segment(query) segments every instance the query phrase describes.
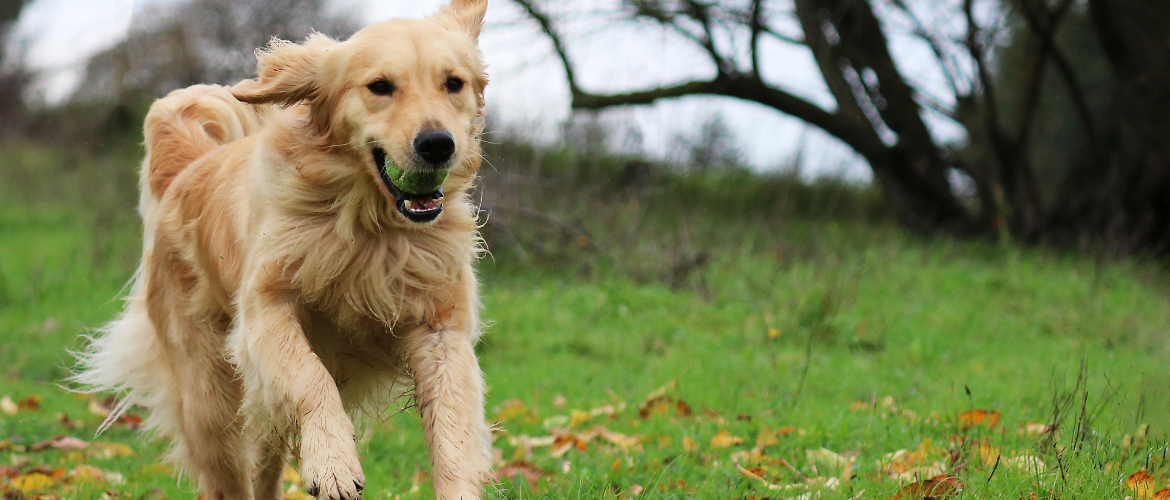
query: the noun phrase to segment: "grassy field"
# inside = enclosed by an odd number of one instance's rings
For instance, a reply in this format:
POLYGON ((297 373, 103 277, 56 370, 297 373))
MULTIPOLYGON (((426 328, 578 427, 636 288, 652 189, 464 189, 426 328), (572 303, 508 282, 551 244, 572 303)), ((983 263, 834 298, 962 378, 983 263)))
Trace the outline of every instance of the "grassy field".
MULTIPOLYGON (((1167 272, 1154 263, 1111 261, 1005 245, 920 239, 862 217, 798 217, 778 211, 749 217, 750 209, 685 194, 696 186, 666 183, 660 190, 641 193, 599 215, 587 204, 532 207, 556 217, 547 221, 489 196, 497 221, 485 227, 493 254, 481 263, 487 333, 479 351, 488 382, 489 417, 501 423, 494 444, 502 479, 490 496, 503 498, 868 498, 1150 498, 1167 483, 1166 439, 1170 424, 1170 310, 1167 272), (555 248, 538 248, 523 228, 565 224, 581 229, 555 248)), ((111 318, 120 307, 117 297, 136 264, 137 230, 124 202, 101 205, 40 201, 9 186, 0 205, 0 392, 0 491, 23 491, 27 498, 196 498, 192 484, 159 463, 166 448, 121 425, 95 437, 102 401, 59 387, 72 364, 68 350, 80 347, 79 334, 111 318)), ((415 413, 392 409, 367 424, 360 447, 368 480, 366 499, 430 498, 427 456, 415 413)), ((302 498, 291 473, 289 498, 302 498)), ((740 177, 714 186, 762 181, 740 177)))

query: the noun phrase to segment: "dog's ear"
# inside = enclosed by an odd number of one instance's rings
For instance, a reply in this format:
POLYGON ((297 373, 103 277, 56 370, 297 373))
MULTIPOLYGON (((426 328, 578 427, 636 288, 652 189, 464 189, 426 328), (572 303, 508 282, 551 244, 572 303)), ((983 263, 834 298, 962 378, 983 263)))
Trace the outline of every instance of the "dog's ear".
POLYGON ((483 26, 488 4, 488 0, 452 0, 450 5, 443 8, 440 14, 447 16, 456 23, 458 27, 470 34, 472 38, 478 39, 480 33, 483 26))
POLYGON ((322 84, 320 80, 325 51, 337 42, 322 34, 314 33, 302 45, 274 38, 265 49, 257 49, 258 69, 258 78, 242 81, 230 89, 232 93, 239 101, 255 104, 278 103, 287 106, 314 97, 320 90, 322 84))

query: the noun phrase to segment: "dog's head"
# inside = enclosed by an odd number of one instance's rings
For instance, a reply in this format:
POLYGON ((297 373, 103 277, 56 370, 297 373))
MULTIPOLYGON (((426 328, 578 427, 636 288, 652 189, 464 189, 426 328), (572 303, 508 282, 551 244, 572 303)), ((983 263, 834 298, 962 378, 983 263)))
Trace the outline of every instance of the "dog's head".
POLYGON ((350 153, 369 179, 411 224, 426 224, 436 219, 443 210, 444 189, 466 189, 478 168, 480 159, 479 137, 484 107, 483 92, 487 82, 477 42, 488 0, 455 0, 430 17, 422 20, 397 19, 367 27, 341 43, 317 33, 301 44, 275 40, 259 54, 259 77, 239 83, 231 90, 238 100, 251 103, 308 104, 310 128, 330 147, 350 153))

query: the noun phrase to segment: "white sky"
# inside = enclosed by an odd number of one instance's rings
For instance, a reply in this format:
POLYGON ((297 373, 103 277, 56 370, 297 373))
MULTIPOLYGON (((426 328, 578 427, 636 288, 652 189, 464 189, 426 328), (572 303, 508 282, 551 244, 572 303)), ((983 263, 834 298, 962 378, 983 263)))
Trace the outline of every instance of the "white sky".
MULTIPOLYGON (((864 181, 871 177, 868 167, 847 147, 795 119, 758 104, 724 98, 691 97, 640 107, 607 111, 604 116, 618 128, 634 127, 642 133, 644 150, 655 156, 668 156, 676 133, 694 133, 702 119, 715 112, 722 112, 751 164, 759 170, 771 170, 782 164, 803 146, 806 177, 828 174, 864 181)), ((546 141, 557 137, 560 125, 569 115, 569 95, 564 73, 548 42, 531 22, 526 22, 515 5, 505 0, 492 0, 481 44, 491 77, 487 98, 491 115, 503 126, 546 141)), ((712 65, 695 49, 654 29, 598 30, 607 24, 595 12, 617 2, 613 0, 559 3, 558 19, 579 20, 562 24, 582 88, 598 92, 632 90, 649 85, 678 82, 691 77, 710 77, 712 65)), ((49 103, 66 98, 77 84, 88 56, 118 42, 125 34, 135 14, 146 4, 177 0, 36 0, 23 9, 16 33, 27 45, 27 60, 44 74, 39 88, 49 103)), ((810 54, 804 49, 771 40, 762 49, 765 79, 826 107, 833 104, 810 54)), ((395 17, 422 17, 436 10, 443 0, 335 0, 334 8, 368 24, 395 17)), ((894 37, 893 51, 904 72, 945 96, 941 74, 924 44, 905 37, 894 37)), ((938 119, 930 121, 939 136, 956 137, 957 129, 938 119)))

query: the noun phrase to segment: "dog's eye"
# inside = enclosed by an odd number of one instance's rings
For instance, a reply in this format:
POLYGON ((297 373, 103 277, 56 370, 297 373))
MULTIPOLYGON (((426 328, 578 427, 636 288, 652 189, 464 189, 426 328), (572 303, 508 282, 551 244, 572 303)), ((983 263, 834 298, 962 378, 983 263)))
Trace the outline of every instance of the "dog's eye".
POLYGON ((445 83, 446 89, 451 93, 457 93, 461 91, 464 85, 464 81, 457 77, 449 77, 445 83))
POLYGON ((395 89, 393 84, 385 80, 378 80, 367 85, 367 89, 371 92, 377 95, 383 95, 383 96, 392 94, 395 89))

